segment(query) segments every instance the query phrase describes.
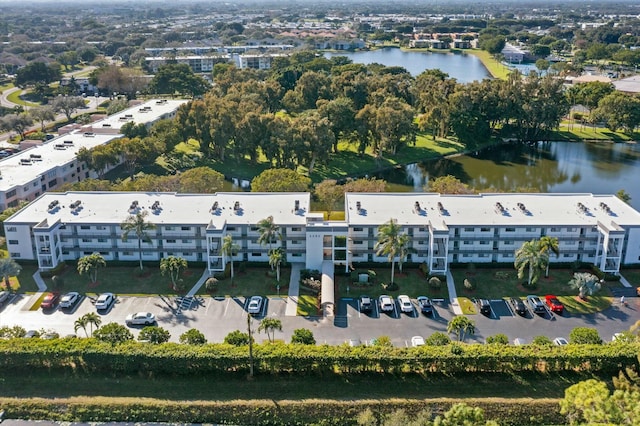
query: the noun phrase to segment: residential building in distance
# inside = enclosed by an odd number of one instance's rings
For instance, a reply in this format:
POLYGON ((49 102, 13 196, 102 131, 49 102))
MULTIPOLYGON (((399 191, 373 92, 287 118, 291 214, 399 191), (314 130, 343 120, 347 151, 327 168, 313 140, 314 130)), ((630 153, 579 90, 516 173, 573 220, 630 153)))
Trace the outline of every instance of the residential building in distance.
POLYGON ((143 123, 149 127, 158 120, 174 117, 179 106, 188 101, 182 100, 164 100, 154 99, 125 110, 101 120, 82 127, 78 130, 65 134, 39 145, 22 151, 12 156, 0 159, 0 211, 18 205, 20 200, 31 201, 47 191, 55 189, 66 183, 76 182, 91 177, 98 177, 95 173, 89 171, 84 164, 80 164, 75 157, 80 148, 90 149, 110 142, 121 137, 120 130, 123 125, 130 122, 143 123))
POLYGON ((356 262, 388 262, 387 256, 377 256, 375 248, 379 225, 394 219, 411 238, 412 253, 406 259, 407 263, 428 265, 432 274, 445 274, 454 263, 486 263, 513 264, 515 251, 525 242, 545 236, 558 237, 560 256, 550 256, 550 262, 570 263, 575 261, 594 264, 605 272, 618 273, 621 266, 640 263, 640 213, 613 195, 573 194, 505 194, 445 195, 433 193, 349 193, 345 195, 345 221, 325 221, 323 214, 310 212, 310 193, 243 193, 192 194, 117 192, 46 193, 4 222, 8 251, 15 260, 37 260, 41 269, 51 269, 61 262, 98 252, 107 260, 138 261, 137 240, 122 241, 120 224, 130 215, 146 211, 148 221, 156 225, 155 230, 149 231, 150 243, 142 243, 142 261, 157 261, 169 255, 181 256, 190 261, 206 263, 209 272, 223 271, 229 260, 220 251, 223 237, 229 233, 239 247, 235 260, 268 262, 268 249, 279 247, 285 249, 287 261, 304 263, 308 269, 321 269, 328 263, 348 270, 356 262), (283 237, 274 241, 271 247, 259 244, 258 222, 271 215, 283 237))

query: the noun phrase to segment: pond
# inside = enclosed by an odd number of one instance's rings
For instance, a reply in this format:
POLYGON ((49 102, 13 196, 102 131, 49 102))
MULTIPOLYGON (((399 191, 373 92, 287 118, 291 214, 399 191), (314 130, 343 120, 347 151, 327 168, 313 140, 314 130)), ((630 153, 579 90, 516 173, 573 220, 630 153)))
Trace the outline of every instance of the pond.
POLYGON ((471 155, 429 161, 384 172, 375 175, 388 181, 391 191, 421 191, 429 178, 449 175, 453 175, 471 187, 481 190, 485 188, 494 188, 499 191, 513 191, 520 189, 532 188, 542 192, 571 192, 605 194, 612 194, 623 188, 632 197, 631 204, 640 211, 640 145, 632 143, 594 143, 540 142, 533 144, 512 144, 496 146, 471 155))
POLYGON ((445 53, 417 51, 407 51, 396 48, 385 48, 369 51, 343 52, 325 52, 325 57, 329 58, 333 56, 346 56, 356 63, 368 64, 377 63, 387 66, 400 66, 406 68, 414 77, 428 69, 439 69, 461 82, 465 83, 490 78, 490 74, 477 57, 463 53, 445 53))

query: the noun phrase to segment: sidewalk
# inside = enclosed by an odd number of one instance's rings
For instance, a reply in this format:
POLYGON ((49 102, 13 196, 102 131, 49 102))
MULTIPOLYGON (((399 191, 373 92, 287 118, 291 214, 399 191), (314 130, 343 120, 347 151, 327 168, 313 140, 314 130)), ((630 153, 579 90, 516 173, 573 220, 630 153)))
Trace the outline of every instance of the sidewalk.
POLYGON ((447 285, 449 296, 454 314, 462 316, 463 312, 459 304, 455 287, 455 283, 452 274, 448 270, 446 276, 447 285))
POLYGON ((291 272, 288 295, 286 308, 285 313, 286 316, 296 316, 297 312, 299 292, 300 273, 304 265, 301 263, 291 263, 291 272))

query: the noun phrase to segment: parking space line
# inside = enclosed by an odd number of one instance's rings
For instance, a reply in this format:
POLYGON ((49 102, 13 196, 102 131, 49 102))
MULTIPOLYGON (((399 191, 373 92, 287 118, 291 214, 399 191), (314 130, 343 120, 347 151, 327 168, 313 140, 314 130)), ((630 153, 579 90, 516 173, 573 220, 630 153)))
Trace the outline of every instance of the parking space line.
POLYGON ((226 298, 226 304, 224 309, 223 316, 226 316, 227 314, 227 310, 230 304, 231 300, 231 298, 226 298))

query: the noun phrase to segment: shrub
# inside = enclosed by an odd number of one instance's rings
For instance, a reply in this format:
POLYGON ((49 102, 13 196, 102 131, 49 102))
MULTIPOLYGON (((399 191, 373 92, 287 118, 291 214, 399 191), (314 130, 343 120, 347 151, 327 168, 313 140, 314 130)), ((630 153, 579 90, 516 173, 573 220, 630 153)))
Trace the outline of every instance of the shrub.
POLYGON ((451 343, 451 338, 450 340, 449 336, 444 333, 440 332, 434 332, 433 334, 426 339, 425 340, 425 344, 429 346, 445 346, 451 343))
POLYGON ((504 334, 500 333, 501 334, 497 334, 494 336, 489 336, 485 339, 487 344, 491 344, 508 345, 509 341, 508 337, 504 334))
POLYGON ((451 354, 456 355, 461 355, 464 353, 464 349, 462 347, 459 343, 453 343, 449 346, 450 352, 451 354))
POLYGON ((311 331, 307 329, 302 328, 300 329, 295 329, 291 339, 291 343, 303 344, 308 345, 315 345, 316 341, 311 331))
POLYGON ((428 282, 431 288, 436 289, 440 289, 442 285, 442 281, 438 277, 434 276, 430 278, 428 282))
POLYGON ((469 290, 473 290, 475 287, 471 280, 465 278, 463 284, 465 289, 469 290))
POLYGON ((131 332, 124 326, 120 324, 112 322, 103 326, 99 328, 93 333, 93 337, 101 341, 109 343, 113 345, 125 342, 129 340, 133 340, 133 336, 131 332))
POLYGON ((587 327, 576 327, 570 332, 569 339, 570 343, 577 344, 602 344, 603 342, 596 329, 587 327))
POLYGON ((429 268, 426 262, 424 262, 419 265, 419 270, 426 276, 428 276, 430 271, 429 272, 429 268))
POLYGON ((388 284, 385 283, 381 283, 381 286, 384 290, 389 291, 398 291, 399 289, 399 287, 397 283, 393 282, 388 284))
POLYGON ((218 279, 214 277, 209 277, 205 282, 205 288, 207 292, 212 293, 216 292, 218 288, 218 279))
POLYGON ((537 336, 533 338, 532 344, 540 346, 550 346, 554 343, 548 337, 544 336, 537 336))
POLYGON ((383 335, 384 336, 380 336, 377 338, 373 339, 372 344, 373 346, 382 347, 393 347, 393 345, 389 336, 383 335))
POLYGON ((170 333, 165 329, 161 327, 157 326, 145 326, 140 332, 138 338, 139 341, 152 343, 156 344, 168 342, 170 338, 170 333))
POLYGON ((53 287, 57 290, 59 290, 63 288, 64 286, 64 279, 59 275, 55 275, 51 278, 53 285, 53 287))
POLYGON ((184 344, 195 345, 202 345, 207 342, 205 337, 203 333, 196 329, 191 329, 183 333, 179 338, 179 342, 184 344))
POLYGON ((321 272, 317 270, 309 269, 302 269, 300 272, 300 277, 301 281, 310 278, 317 279, 315 280, 320 280, 321 278, 321 272))
POLYGON ((15 325, 14 327, 4 326, 0 327, 0 339, 21 338, 26 335, 26 331, 23 327, 15 325))
POLYGON ((249 335, 240 331, 241 330, 236 330, 229 333, 224 339, 224 343, 226 343, 235 346, 244 346, 249 344, 249 335))

